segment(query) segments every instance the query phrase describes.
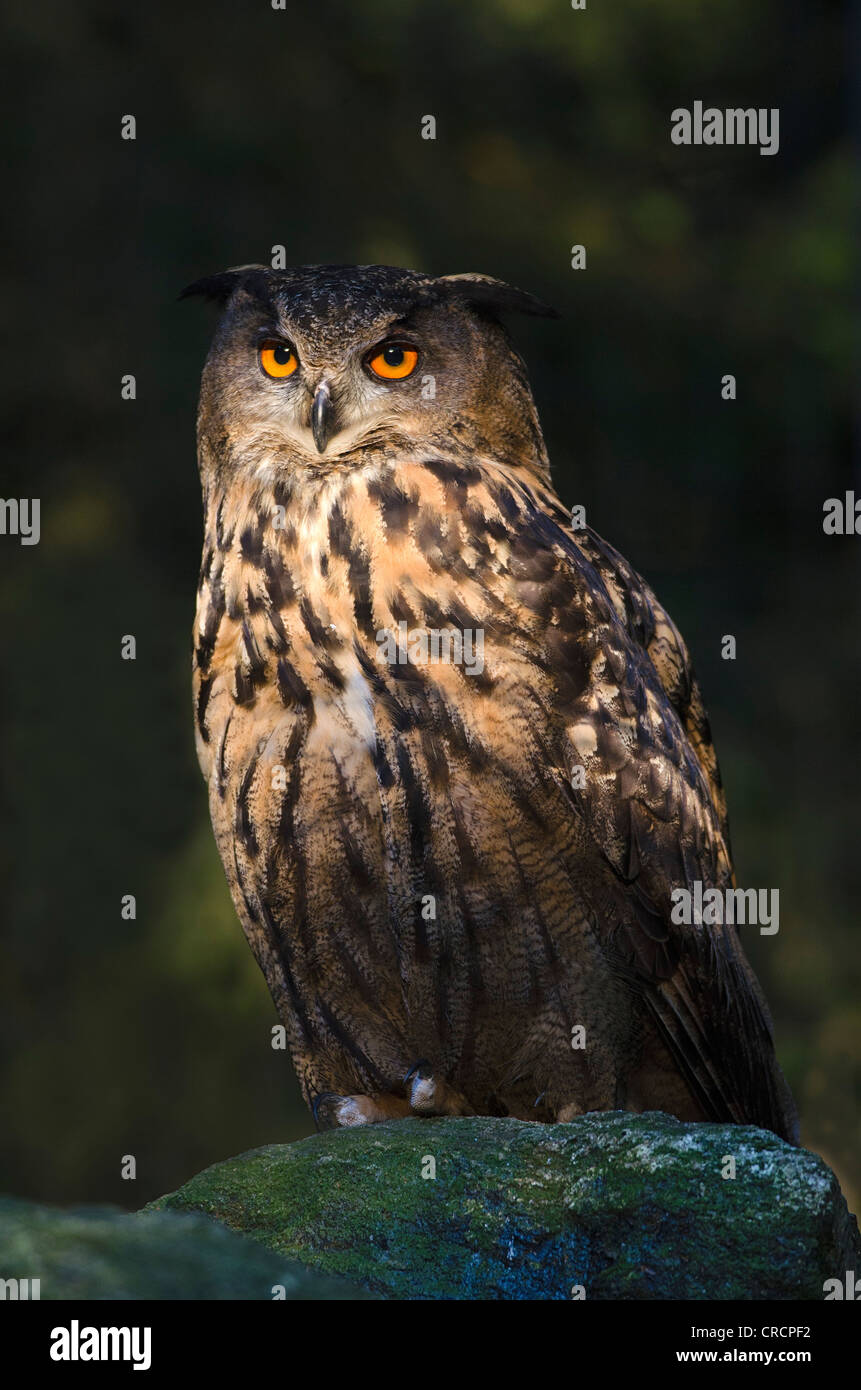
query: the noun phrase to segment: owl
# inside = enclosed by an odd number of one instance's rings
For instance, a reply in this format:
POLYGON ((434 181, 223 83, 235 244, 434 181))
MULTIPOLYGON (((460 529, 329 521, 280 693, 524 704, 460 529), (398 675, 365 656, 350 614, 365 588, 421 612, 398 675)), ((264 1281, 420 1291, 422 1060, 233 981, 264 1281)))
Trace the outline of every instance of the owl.
POLYGON ((409 1116, 487 1115, 555 1122, 610 1109, 666 1111, 682 1119, 751 1123, 797 1143, 795 1106, 775 1057, 769 1013, 730 916, 678 918, 679 893, 719 896, 735 892, 725 802, 706 713, 683 638, 646 583, 605 540, 573 521, 555 492, 528 376, 504 326, 509 313, 552 314, 533 296, 479 273, 437 277, 385 266, 241 267, 201 280, 186 291, 219 301, 221 316, 203 372, 197 434, 206 526, 192 651, 196 737, 214 831, 236 910, 283 1023, 303 1095, 319 1127, 353 1126, 409 1116))

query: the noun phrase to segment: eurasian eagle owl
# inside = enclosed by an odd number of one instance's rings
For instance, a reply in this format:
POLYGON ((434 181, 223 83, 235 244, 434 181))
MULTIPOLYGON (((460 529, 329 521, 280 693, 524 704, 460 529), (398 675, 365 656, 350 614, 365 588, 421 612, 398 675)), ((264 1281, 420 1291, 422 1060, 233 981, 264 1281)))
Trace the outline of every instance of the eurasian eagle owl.
POLYGON ((243 266, 189 287, 221 301, 224 310, 203 374, 197 432, 206 526, 193 651, 197 738, 217 842, 237 911, 285 1026, 303 1094, 320 1124, 354 1125, 400 1116, 474 1113, 560 1121, 594 1109, 664 1110, 683 1118, 758 1124, 794 1141, 798 1131, 792 1099, 775 1058, 769 1015, 733 924, 674 923, 673 890, 734 889, 723 792, 703 704, 681 635, 642 578, 594 531, 575 528, 556 494, 525 369, 499 319, 508 312, 549 313, 535 298, 482 275, 429 276, 390 267, 308 266, 283 271, 243 266))

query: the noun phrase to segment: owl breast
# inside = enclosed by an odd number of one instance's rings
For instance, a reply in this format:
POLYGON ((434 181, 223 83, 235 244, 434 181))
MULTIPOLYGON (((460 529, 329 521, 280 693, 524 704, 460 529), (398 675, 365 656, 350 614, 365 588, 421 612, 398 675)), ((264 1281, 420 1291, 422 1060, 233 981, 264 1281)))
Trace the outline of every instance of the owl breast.
MULTIPOLYGON (((607 1014, 589 987, 590 968, 609 973, 590 925, 587 901, 569 872, 584 830, 570 808, 570 786, 550 734, 555 682, 535 650, 535 577, 523 571, 510 593, 512 559, 498 503, 488 491, 474 499, 469 525, 436 474, 419 465, 399 468, 397 485, 353 474, 296 505, 275 490, 260 493, 233 511, 213 500, 197 618, 198 738, 217 838, 239 915, 288 1026, 296 1063, 341 1044, 357 1086, 391 1084, 416 1057, 433 1057, 449 1078, 486 1098, 506 1094, 509 1111, 523 1075, 531 1092, 549 1041, 568 1050, 575 1026, 605 1031, 607 1014), (480 632, 484 661, 427 660, 403 642, 404 632, 480 632)), ((619 987, 608 977, 602 999, 619 987)))

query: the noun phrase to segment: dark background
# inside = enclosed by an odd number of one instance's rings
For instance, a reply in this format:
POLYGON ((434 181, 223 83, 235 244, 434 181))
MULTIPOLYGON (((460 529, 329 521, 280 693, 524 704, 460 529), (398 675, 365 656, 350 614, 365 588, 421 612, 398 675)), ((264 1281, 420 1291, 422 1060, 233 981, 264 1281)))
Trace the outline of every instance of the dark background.
POLYGON ((193 435, 197 380, 213 323, 210 309, 175 299, 186 282, 231 264, 266 260, 279 242, 292 262, 388 262, 438 273, 489 272, 541 295, 563 311, 562 321, 518 323, 562 499, 586 504, 588 518, 651 582, 685 634, 703 683, 724 773, 740 884, 780 888, 780 935, 745 939, 774 1011, 778 1050, 801 1107, 804 1142, 827 1157, 857 1201, 859 1034, 859 538, 823 535, 823 501, 861 483, 851 445, 851 162, 846 22, 841 5, 780 0, 622 0, 574 12, 567 0, 359 0, 352 4, 186 3, 90 3, 12 7, 4 28, 4 293, 6 436, 0 493, 42 498, 42 541, 33 548, 0 536, 3 830, 0 851, 5 940, 0 979, 0 1189, 54 1201, 109 1200, 136 1207, 219 1158, 311 1132, 286 1055, 270 1050, 274 1009, 234 916, 213 843, 193 745, 188 651, 202 527, 193 435), (781 108, 780 151, 671 145, 670 110, 704 104, 781 108), (720 377, 737 376, 738 401, 721 401, 720 377), (120 400, 122 374, 137 375, 137 401, 120 400), (587 245, 588 270, 570 269, 572 244, 587 245), (119 1179, 123 1154, 138 1158, 137 1182, 119 1179), (137 895, 137 921, 120 919, 122 894, 137 895), (122 115, 137 116, 137 141, 120 140, 122 115), (122 635, 137 636, 137 661, 120 660, 122 635), (737 661, 720 659, 721 636, 737 636, 737 661), (436 142, 419 138, 424 114, 437 116, 436 142))

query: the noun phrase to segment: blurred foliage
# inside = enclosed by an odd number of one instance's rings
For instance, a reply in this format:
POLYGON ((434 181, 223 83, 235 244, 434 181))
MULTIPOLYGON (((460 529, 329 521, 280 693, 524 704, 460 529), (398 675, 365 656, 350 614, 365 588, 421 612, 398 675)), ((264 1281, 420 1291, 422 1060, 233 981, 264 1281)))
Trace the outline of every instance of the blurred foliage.
POLYGON ((193 437, 196 382, 212 323, 199 305, 176 305, 177 291, 204 272, 268 257, 279 242, 294 262, 394 262, 439 273, 480 270, 520 284, 559 306, 562 322, 518 324, 561 492, 649 578, 687 636, 705 687, 728 791, 740 882, 781 888, 780 935, 747 940, 774 1012, 779 1050, 802 1109, 804 1141, 832 1162, 849 1193, 858 1178, 859 958, 858 940, 859 540, 822 535, 822 501, 861 483, 851 452, 851 153, 846 133, 843 7, 790 0, 625 0, 575 13, 566 0, 361 0, 355 4, 184 3, 118 7, 107 0, 6 7, 4 187, 11 223, 2 307, 6 343, 4 496, 40 496, 44 529, 39 547, 0 543, 4 952, 0 991, 0 1188, 49 1200, 111 1200, 135 1207, 221 1156, 311 1131, 287 1059, 269 1047, 274 1010, 234 916, 210 833, 192 739, 188 657, 201 526, 193 437), (780 108, 780 151, 671 145, 668 114, 694 102, 780 108), (120 401, 120 376, 137 374, 138 400, 120 401), (723 373, 737 374, 738 401, 720 401, 723 373), (587 245, 588 271, 570 270, 570 246, 587 245), (122 1154, 138 1157, 137 1183, 120 1180, 122 1154), (120 920, 120 897, 137 894, 137 921, 120 920), (737 635, 738 660, 720 660, 722 634, 737 635), (137 142, 120 140, 120 118, 137 116, 137 142), (137 635, 137 661, 119 659, 124 633, 137 635), (437 141, 420 139, 420 117, 437 116, 437 141))

